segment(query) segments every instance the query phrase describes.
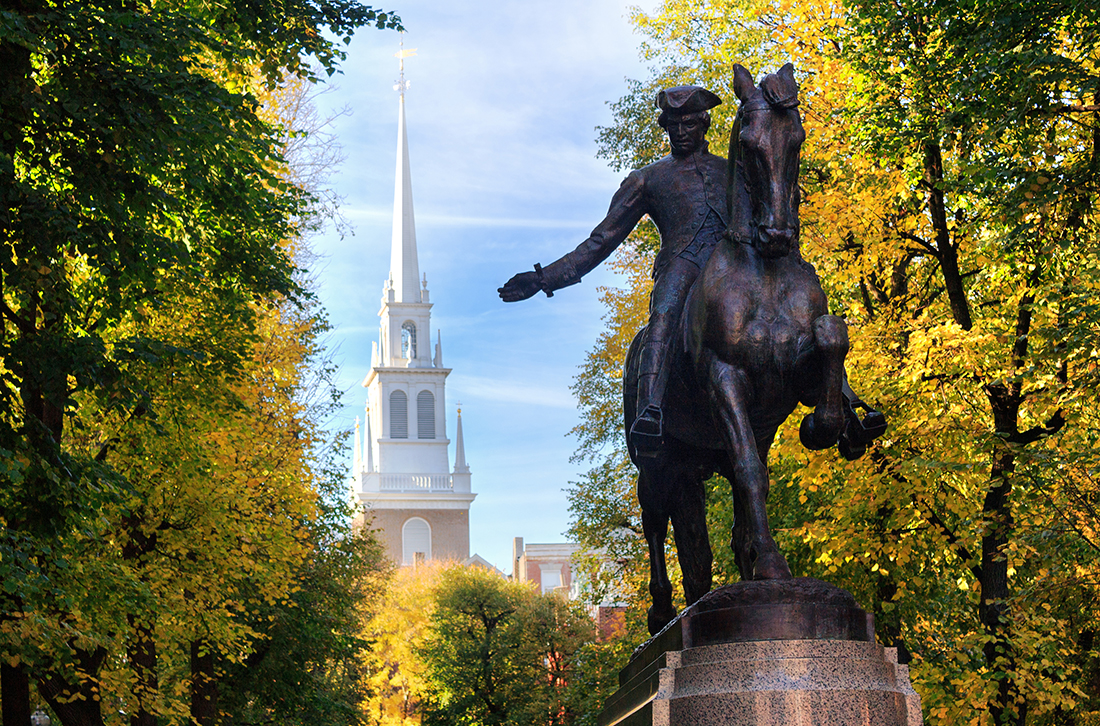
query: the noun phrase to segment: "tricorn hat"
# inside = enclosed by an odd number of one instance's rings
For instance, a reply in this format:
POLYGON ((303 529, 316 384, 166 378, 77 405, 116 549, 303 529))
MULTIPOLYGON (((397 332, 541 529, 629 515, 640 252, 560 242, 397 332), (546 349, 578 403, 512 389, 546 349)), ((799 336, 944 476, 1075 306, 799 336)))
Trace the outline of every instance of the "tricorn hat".
POLYGON ((662 111, 659 122, 663 124, 669 114, 682 115, 706 111, 722 103, 721 99, 714 93, 699 86, 690 85, 667 88, 657 93, 656 104, 662 111))

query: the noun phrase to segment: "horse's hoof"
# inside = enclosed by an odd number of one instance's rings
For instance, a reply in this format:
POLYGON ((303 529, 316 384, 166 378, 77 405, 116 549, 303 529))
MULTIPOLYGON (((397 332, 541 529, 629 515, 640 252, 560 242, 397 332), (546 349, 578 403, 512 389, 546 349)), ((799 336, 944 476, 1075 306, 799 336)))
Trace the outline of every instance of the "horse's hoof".
POLYGON ((885 417, 880 411, 872 410, 861 419, 855 417, 848 421, 842 438, 848 438, 853 446, 865 446, 886 432, 887 424, 885 417))
POLYGON ((821 450, 830 448, 837 444, 841 430, 841 426, 820 425, 816 419, 816 412, 812 412, 804 417, 800 426, 799 435, 802 445, 809 450, 821 450))
POLYGON ((670 608, 657 610, 654 605, 648 609, 647 616, 647 625, 650 635, 657 635, 669 623, 675 618, 675 612, 670 608))
POLYGON ((758 555, 753 565, 753 580, 769 580, 792 579, 792 574, 786 561, 782 554, 778 550, 758 555))

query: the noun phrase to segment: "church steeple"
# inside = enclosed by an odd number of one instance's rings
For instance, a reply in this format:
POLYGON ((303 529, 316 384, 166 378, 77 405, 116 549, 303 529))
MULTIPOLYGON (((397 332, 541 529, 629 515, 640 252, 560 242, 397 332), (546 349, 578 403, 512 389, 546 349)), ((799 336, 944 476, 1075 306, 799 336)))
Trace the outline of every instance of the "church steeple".
POLYGON ((446 380, 451 370, 443 366, 441 339, 438 329, 433 356, 431 336, 431 303, 426 277, 422 278, 418 265, 404 99, 406 87, 402 61, 414 52, 403 48, 396 56, 401 59, 401 73, 395 88, 399 93, 398 141, 390 272, 382 287, 379 339, 371 353, 371 367, 362 385, 368 390, 363 428, 357 425, 351 484, 358 499, 382 537, 388 556, 397 563, 412 565, 423 559, 452 558, 461 561, 469 557, 469 509, 474 497, 462 439, 461 418, 457 424, 455 468, 450 469, 446 416, 446 380))
POLYGON ((399 93, 398 141, 396 167, 394 207, 391 247, 391 277, 396 303, 422 303, 417 251, 405 109, 405 92, 409 85, 404 76, 403 60, 415 53, 415 49, 406 50, 402 47, 398 55, 400 62, 400 76, 394 87, 399 93))

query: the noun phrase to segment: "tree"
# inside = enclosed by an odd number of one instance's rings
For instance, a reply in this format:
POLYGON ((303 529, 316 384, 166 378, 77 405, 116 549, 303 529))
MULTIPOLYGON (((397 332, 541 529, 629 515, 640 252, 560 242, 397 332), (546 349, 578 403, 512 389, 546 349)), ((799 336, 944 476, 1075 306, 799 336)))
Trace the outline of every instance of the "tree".
MULTIPOLYGON (((1095 460, 1096 238, 1095 207, 1100 138, 1096 122, 1096 10, 1081 3, 799 3, 700 2, 664 4, 651 16, 635 15, 656 74, 616 105, 617 125, 600 133, 605 153, 624 166, 662 153, 640 119, 656 85, 697 81, 724 92, 731 62, 771 68, 790 58, 799 70, 807 138, 802 157, 802 249, 822 276, 834 313, 845 316, 852 330, 848 368, 855 386, 887 414, 892 429, 860 462, 841 462, 834 453, 805 453, 788 426, 773 449, 771 509, 778 536, 796 573, 818 576, 850 589, 875 611, 880 640, 913 655, 912 672, 930 723, 1070 723, 1096 709, 1094 633, 1098 550, 1092 522, 1095 460)), ((611 496, 630 492, 629 471, 615 465, 617 439, 607 434, 621 419, 604 380, 616 366, 614 345, 599 366, 584 368, 577 389, 598 394, 585 403, 593 418, 582 423, 582 451, 604 462, 572 494, 577 530, 586 546, 612 545, 636 520, 632 501, 611 496), (583 501, 593 482, 607 495, 598 510, 583 501)), ((718 584, 734 577, 722 561, 730 519, 720 495, 710 514, 718 584)), ((610 320, 615 327, 643 310, 643 290, 632 281, 630 290, 614 296, 610 320)), ((718 108, 714 127, 727 129, 733 109, 718 108)), ((627 251, 624 264, 639 271, 646 260, 627 251)))
POLYGON ((584 642, 593 639, 592 622, 581 610, 560 597, 540 594, 525 584, 512 582, 483 568, 453 567, 444 571, 434 591, 434 609, 426 640, 418 652, 424 663, 428 694, 424 709, 424 724, 475 724, 482 725, 524 723, 570 724, 577 716, 568 709, 567 687, 573 673, 573 656, 584 642))
POLYGON ((251 627, 260 634, 247 658, 238 663, 225 662, 225 675, 219 682, 220 706, 234 724, 356 724, 361 722, 360 711, 368 695, 363 683, 362 662, 375 645, 362 636, 360 624, 363 613, 373 609, 389 574, 381 546, 370 530, 358 530, 354 534, 315 544, 313 552, 296 578, 296 588, 287 602, 253 609, 249 618, 251 627))
MULTIPOLYGON (((360 711, 367 694, 361 673, 362 661, 372 645, 361 634, 362 615, 374 609, 392 570, 372 529, 351 527, 353 508, 347 500, 345 454, 341 432, 329 433, 319 427, 340 404, 329 361, 318 357, 317 338, 328 330, 321 312, 311 299, 293 305, 286 301, 278 307, 275 329, 291 333, 282 342, 292 344, 288 351, 299 356, 278 366, 269 358, 260 368, 276 372, 264 390, 289 393, 278 405, 249 408, 255 419, 276 420, 280 412, 299 411, 297 426, 293 432, 293 445, 306 452, 305 468, 290 468, 291 478, 310 485, 317 495, 313 515, 296 525, 309 553, 296 567, 283 600, 250 602, 243 619, 255 634, 246 659, 220 658, 217 697, 224 719, 240 724, 277 722, 283 724, 360 723, 360 711)), ((299 237, 289 242, 302 277, 312 257, 308 237, 337 214, 332 195, 323 188, 340 157, 339 146, 325 130, 331 120, 319 117, 313 104, 316 85, 304 78, 289 78, 270 93, 260 93, 264 114, 282 128, 287 167, 281 174, 312 194, 310 214, 299 221, 299 237)), ((258 347, 258 351, 275 351, 283 347, 275 339, 258 347)))
MULTIPOLYGON (((1100 132, 1087 102, 1096 98, 1096 10, 1079 3, 1018 4, 1005 1, 980 7, 949 1, 928 6, 855 3, 849 56, 866 83, 853 99, 852 112, 861 151, 903 168, 908 183, 907 218, 883 229, 883 240, 926 264, 906 275, 913 284, 935 283, 944 292, 920 308, 907 294, 885 299, 881 307, 915 320, 894 327, 909 338, 894 351, 900 374, 920 381, 917 394, 947 408, 929 434, 904 436, 912 455, 967 462, 969 471, 936 476, 947 491, 916 490, 932 512, 922 518, 942 533, 960 581, 974 586, 969 639, 981 648, 968 687, 994 723, 1026 723, 1030 714, 1071 711, 1082 694, 1070 686, 1085 654, 1049 641, 1049 629, 1075 642, 1096 626, 1052 596, 1051 586, 1088 599, 1096 564, 1090 537, 1066 522, 1066 512, 1075 509, 1055 471, 1075 468, 1084 451, 1073 427, 1092 427, 1091 371, 1075 362, 1096 344, 1092 336, 1067 321, 1094 320, 1090 302, 1096 285, 1094 209, 1100 165, 1100 132), (1049 573, 1074 569, 1071 583, 1049 573), (1059 543, 1055 557, 1048 550, 1051 540, 1059 543)), ((899 472, 895 452, 888 452, 879 468, 899 472)), ((924 409, 922 419, 936 418, 935 410, 924 409)))
POLYGON ((456 566, 452 563, 430 561, 411 568, 407 567, 398 569, 388 583, 378 605, 365 619, 364 636, 372 645, 365 655, 364 674, 368 696, 365 715, 367 723, 382 726, 407 726, 420 723, 422 704, 429 694, 424 663, 420 655, 434 614, 433 591, 445 571, 456 566))
MULTIPOLYGON (((343 38, 365 23, 396 27, 396 18, 353 3, 324 4, 303 2, 211 8, 185 4, 99 2, 58 5, 31 0, 14 4, 0 19, 0 127, 0 232, 6 252, 0 263, 0 399, 0 448, 3 454, 0 635, 3 639, 2 696, 5 723, 25 724, 30 714, 28 687, 31 676, 65 723, 100 723, 106 694, 128 693, 140 724, 162 705, 146 706, 141 694, 155 691, 155 673, 174 666, 156 662, 154 645, 161 636, 140 613, 168 590, 150 566, 154 554, 176 560, 173 575, 186 575, 192 585, 176 594, 175 609, 201 621, 205 605, 215 601, 227 644, 243 643, 249 632, 227 614, 241 604, 225 594, 208 601, 230 556, 243 553, 267 575, 253 595, 272 600, 305 548, 285 523, 309 517, 312 495, 272 497, 268 465, 281 464, 283 437, 245 462, 234 460, 248 427, 239 393, 226 385, 259 373, 246 364, 265 335, 256 331, 282 316, 279 300, 301 298, 288 248, 309 199, 279 176, 281 132, 257 116, 255 67, 261 84, 274 84, 282 75, 312 76, 304 58, 311 55, 330 73, 342 55, 325 29, 343 38), (247 536, 250 514, 286 535, 263 543, 247 536), (254 486, 251 497, 222 496, 234 491, 191 486, 204 481, 254 486), (124 651, 134 669, 116 669, 114 655, 124 651), (164 499, 174 481, 187 496, 164 499), (171 423, 180 424, 178 440, 162 435, 171 423)), ((209 660, 208 632, 194 632, 191 661, 201 671, 209 660)), ((275 425, 283 435, 296 435, 295 410, 284 410, 275 425)), ((286 389, 261 403, 293 408, 293 394, 286 389)))

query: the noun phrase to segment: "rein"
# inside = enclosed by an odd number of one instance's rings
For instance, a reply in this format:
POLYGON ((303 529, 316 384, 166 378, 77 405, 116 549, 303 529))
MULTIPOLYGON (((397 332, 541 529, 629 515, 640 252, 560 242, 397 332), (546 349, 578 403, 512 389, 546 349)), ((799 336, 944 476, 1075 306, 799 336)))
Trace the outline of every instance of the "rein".
MULTIPOLYGON (((731 230, 741 226, 732 224, 737 218, 737 206, 743 189, 747 190, 747 184, 742 174, 743 160, 742 146, 740 136, 742 114, 751 110, 766 110, 767 106, 750 109, 743 105, 737 112, 731 133, 732 147, 730 161, 731 169, 729 195, 729 217, 731 224, 731 230)), ((740 236, 727 235, 731 241, 742 244, 751 245, 751 240, 740 236)))

